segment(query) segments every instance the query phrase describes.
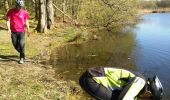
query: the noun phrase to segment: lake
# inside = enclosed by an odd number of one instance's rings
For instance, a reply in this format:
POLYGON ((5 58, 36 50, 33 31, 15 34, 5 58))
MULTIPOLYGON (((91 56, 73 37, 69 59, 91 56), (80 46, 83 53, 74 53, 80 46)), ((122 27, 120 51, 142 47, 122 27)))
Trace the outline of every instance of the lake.
POLYGON ((135 64, 135 65, 140 67, 140 72, 142 72, 150 76, 154 75, 155 73, 159 77, 164 87, 164 96, 163 100, 168 100, 170 97, 170 83, 169 85, 170 75, 170 23, 169 19, 170 17, 170 13, 156 13, 152 14, 147 14, 141 17, 144 19, 137 25, 135 30, 134 31, 136 34, 136 46, 133 53, 135 64))
POLYGON ((80 44, 77 43, 73 44, 69 44, 65 46, 57 48, 52 51, 52 53, 49 63, 53 65, 56 70, 56 78, 62 78, 66 80, 72 80, 77 82, 80 76, 87 68, 100 66, 104 66, 119 67, 131 70, 138 71, 151 78, 153 75, 157 75, 160 79, 163 85, 164 89, 164 95, 163 100, 168 100, 170 97, 170 68, 170 23, 169 19, 170 17, 170 13, 155 13, 153 14, 148 14, 141 16, 141 21, 129 32, 120 33, 116 34, 116 33, 113 34, 105 32, 101 32, 94 34, 100 37, 98 40, 91 39, 90 41, 80 44))

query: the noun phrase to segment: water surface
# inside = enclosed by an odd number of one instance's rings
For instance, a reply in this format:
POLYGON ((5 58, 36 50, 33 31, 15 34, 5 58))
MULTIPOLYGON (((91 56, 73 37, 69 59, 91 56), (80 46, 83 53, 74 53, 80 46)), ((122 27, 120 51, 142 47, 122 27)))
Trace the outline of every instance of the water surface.
POLYGON ((110 34, 105 32, 101 32, 100 39, 96 40, 93 40, 93 39, 87 42, 79 44, 69 44, 65 46, 57 48, 54 50, 51 56, 51 63, 56 69, 57 74, 62 76, 63 78, 68 79, 74 80, 78 82, 80 75, 84 72, 89 68, 92 67, 104 66, 121 67, 134 70, 137 69, 137 68, 133 66, 133 63, 131 58, 131 54, 133 49, 134 41, 134 35, 130 33, 124 34, 122 32, 121 36, 119 33, 118 35, 114 34, 110 34))
POLYGON ((155 14, 147 14, 142 17, 143 19, 143 21, 137 25, 135 30, 134 31, 136 34, 136 46, 134 50, 134 59, 136 66, 138 66, 140 67, 140 71, 143 72, 149 76, 158 75, 164 87, 164 100, 168 100, 169 97, 170 99, 170 83, 169 85, 170 77, 170 23, 169 19, 170 17, 170 13, 157 13, 155 14))
POLYGON ((93 40, 80 44, 69 44, 65 46, 56 49, 52 51, 50 62, 56 69, 56 76, 68 80, 73 80, 77 82, 80 76, 87 68, 101 66, 105 66, 120 67, 132 70, 138 71, 151 78, 154 75, 158 75, 164 87, 164 96, 163 100, 169 100, 170 96, 170 83, 169 85, 170 77, 170 39, 170 20, 169 22, 170 14, 168 13, 164 13, 160 14, 158 13, 156 14, 147 14, 142 17, 142 21, 138 23, 131 33, 119 33, 119 34, 103 32, 98 33, 100 37, 98 40, 93 40))

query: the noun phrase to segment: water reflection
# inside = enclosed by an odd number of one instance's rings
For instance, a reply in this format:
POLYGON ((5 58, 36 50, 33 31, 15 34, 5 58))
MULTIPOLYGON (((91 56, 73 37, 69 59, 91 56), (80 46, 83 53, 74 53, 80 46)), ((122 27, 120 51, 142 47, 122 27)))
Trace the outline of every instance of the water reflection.
POLYGON ((97 35, 101 34, 100 35, 100 39, 96 40, 92 40, 88 42, 80 44, 69 44, 63 47, 57 48, 54 49, 52 54, 51 57, 50 62, 56 69, 56 76, 59 77, 65 78, 65 79, 78 81, 79 76, 88 68, 90 67, 105 66, 122 67, 127 69, 136 70, 138 69, 135 67, 134 66, 131 56, 134 44, 134 35, 130 33, 123 34, 125 33, 117 34, 111 34, 104 32, 102 34, 102 32, 97 35))
POLYGON ((147 14, 142 17, 144 19, 143 22, 142 22, 138 24, 136 29, 134 30, 136 34, 136 44, 137 44, 134 50, 134 59, 136 66, 140 66, 140 71, 148 76, 158 75, 160 79, 163 84, 164 88, 164 96, 163 100, 168 100, 169 97, 170 99, 170 86, 169 82, 170 70, 170 62, 169 64, 170 58, 170 44, 169 46, 170 40, 170 27, 169 29, 170 23, 169 19, 170 17, 170 13, 164 13, 166 14, 158 13, 156 14, 147 14))

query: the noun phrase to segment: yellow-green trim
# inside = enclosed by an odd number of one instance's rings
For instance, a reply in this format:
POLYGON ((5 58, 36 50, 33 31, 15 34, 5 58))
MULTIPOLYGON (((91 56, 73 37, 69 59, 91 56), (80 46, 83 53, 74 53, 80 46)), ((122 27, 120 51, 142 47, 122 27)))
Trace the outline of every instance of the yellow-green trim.
POLYGON ((128 71, 123 69, 109 68, 104 68, 105 76, 101 77, 93 77, 93 78, 96 82, 105 86, 106 87, 116 87, 114 86, 119 87, 121 87, 125 85, 127 83, 125 82, 122 80, 120 79, 122 78, 129 78, 134 77, 136 76, 132 73, 128 71))

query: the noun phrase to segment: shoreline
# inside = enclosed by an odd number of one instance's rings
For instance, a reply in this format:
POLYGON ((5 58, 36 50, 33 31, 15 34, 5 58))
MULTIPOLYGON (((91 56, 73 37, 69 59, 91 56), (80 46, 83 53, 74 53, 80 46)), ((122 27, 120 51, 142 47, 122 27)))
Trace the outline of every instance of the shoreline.
POLYGON ((138 13, 140 15, 146 14, 149 13, 170 13, 170 8, 162 8, 158 9, 140 9, 138 13))
MULTIPOLYGON (((1 24, 2 30, 0 30, 1 35, 0 40, 0 79, 1 77, 0 84, 1 82, 0 87, 4 87, 0 89, 1 96, 0 94, 0 99, 20 99, 27 100, 31 99, 36 100, 41 99, 45 100, 49 99, 52 100, 56 99, 61 100, 59 99, 66 100, 79 100, 83 98, 84 98, 84 92, 83 91, 79 85, 74 81, 68 80, 64 80, 56 77, 56 73, 54 68, 50 65, 46 64, 43 64, 42 62, 50 59, 51 50, 57 47, 63 46, 70 42, 75 40, 79 42, 78 36, 85 29, 77 29, 76 27, 63 25, 57 26, 57 29, 52 30, 45 34, 37 33, 36 33, 32 28, 30 37, 25 36, 26 55, 26 59, 24 64, 18 64, 18 60, 19 60, 18 54, 12 45, 11 40, 10 34, 7 31, 5 24, 5 20, 0 20, 3 24, 1 24), (70 34, 73 33, 75 34, 70 34)), ((32 19, 31 21, 31 25, 35 25, 32 19)), ((85 97, 86 98, 88 99, 88 97, 85 97)))

